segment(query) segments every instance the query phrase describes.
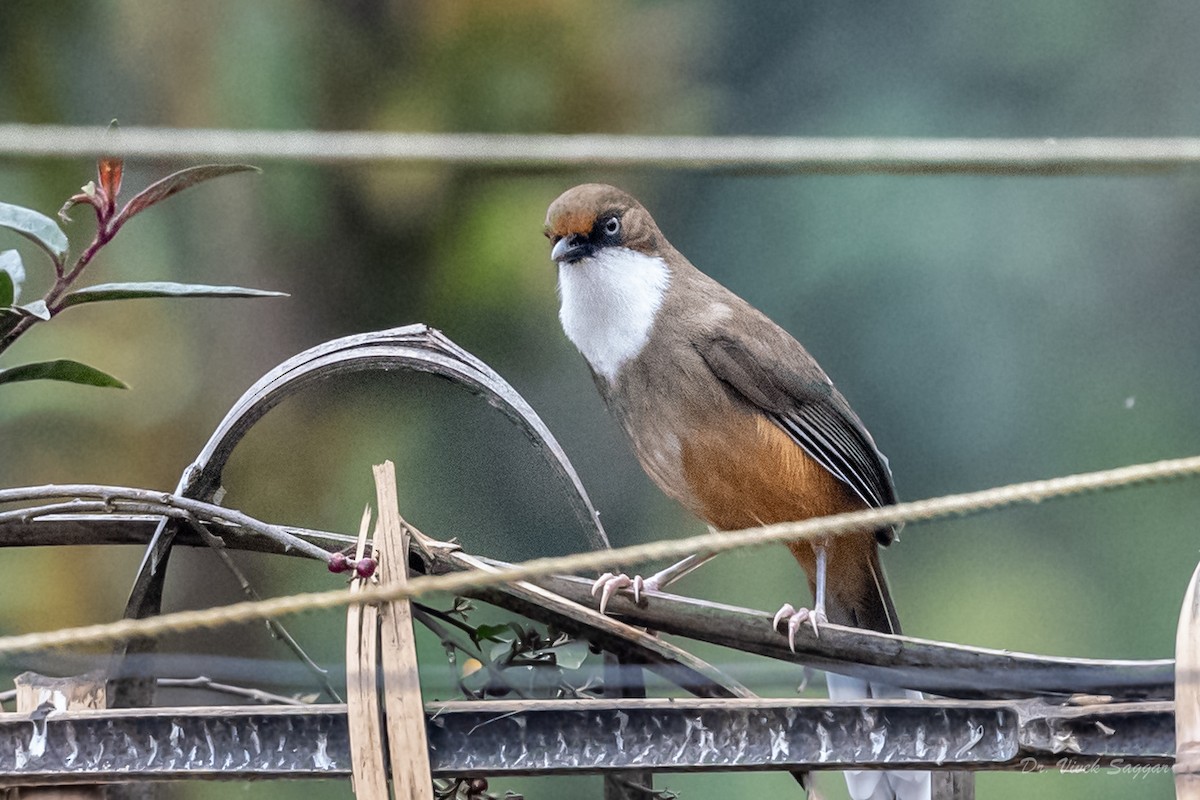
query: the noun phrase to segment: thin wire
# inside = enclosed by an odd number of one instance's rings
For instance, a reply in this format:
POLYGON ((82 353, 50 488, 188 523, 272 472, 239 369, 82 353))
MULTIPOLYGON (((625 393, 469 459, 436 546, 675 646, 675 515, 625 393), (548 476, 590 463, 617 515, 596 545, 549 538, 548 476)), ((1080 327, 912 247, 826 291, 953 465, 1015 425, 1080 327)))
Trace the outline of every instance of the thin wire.
POLYGON ((729 532, 716 532, 678 540, 663 540, 606 551, 592 551, 565 556, 537 559, 490 572, 474 571, 414 578, 406 583, 365 587, 354 595, 344 590, 301 594, 199 610, 179 612, 153 617, 0 638, 0 656, 74 646, 117 642, 136 637, 152 637, 202 629, 208 629, 308 611, 415 598, 434 592, 459 592, 547 575, 607 567, 613 563, 634 563, 701 552, 715 552, 873 529, 888 525, 966 515, 1026 503, 1200 475, 1200 455, 1017 484, 802 521, 729 532))
POLYGON ((5 124, 0 125, 0 157, 54 159, 119 155, 129 159, 251 159, 345 164, 462 165, 497 169, 578 170, 582 168, 654 168, 782 173, 860 174, 865 173, 1064 174, 1148 173, 1200 165, 1200 138, 942 139, 747 137, 430 133, 351 131, 189 129, 128 127, 111 134, 106 127, 5 124))

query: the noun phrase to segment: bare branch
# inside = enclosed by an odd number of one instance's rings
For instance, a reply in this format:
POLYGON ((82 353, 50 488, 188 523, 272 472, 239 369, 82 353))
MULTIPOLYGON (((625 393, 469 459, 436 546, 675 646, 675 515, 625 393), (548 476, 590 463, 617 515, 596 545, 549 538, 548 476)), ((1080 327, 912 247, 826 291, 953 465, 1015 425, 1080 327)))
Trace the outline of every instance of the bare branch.
MULTIPOLYGON (((264 621, 273 638, 283 643, 305 666, 316 678, 325 694, 335 702, 344 702, 329 680, 328 671, 316 663, 283 625, 275 619, 268 618, 264 621)), ((210 533, 200 524, 193 519, 188 519, 189 527, 208 543, 212 551, 216 554, 228 571, 234 575, 245 597, 251 600, 260 600, 260 596, 244 573, 231 558, 221 540, 210 533)))
POLYGON ((243 513, 213 504, 165 492, 123 487, 85 484, 65 484, 5 489, 0 490, 0 505, 58 498, 94 498, 101 502, 87 505, 77 503, 55 504, 0 513, 0 524, 9 519, 22 520, 65 512, 107 510, 137 513, 156 513, 166 517, 181 518, 193 517, 200 520, 225 523, 245 529, 266 537, 280 545, 285 551, 293 550, 308 557, 324 561, 328 559, 328 552, 291 534, 281 527, 260 521, 243 513))
MULTIPOLYGON (((771 631, 768 613, 656 592, 645 607, 635 606, 620 594, 614 600, 611 609, 627 622, 784 660, 916 688, 949 697, 994 698, 1083 693, 1110 696, 1119 700, 1172 698, 1174 679, 1172 659, 1116 660, 1046 657, 904 637, 894 637, 830 625, 818 639, 800 634, 797 654, 790 653, 781 638, 771 631), (982 685, 978 675, 988 675, 987 685, 982 685)), ((0 547, 39 544, 144 544, 153 533, 157 517, 71 516, 0 524, 0 547)), ((533 583, 571 600, 568 605, 594 607, 589 581, 571 577, 541 577, 533 583)), ((212 522, 230 549, 283 553, 278 543, 212 522)), ((536 604, 506 592, 478 590, 472 593, 491 603, 545 622, 551 619, 537 615, 536 604)), ((289 533, 331 550, 345 547, 350 537, 332 532, 288 528, 289 533)), ((430 572, 458 571, 466 566, 438 551, 428 565, 430 572)), ((621 636, 614 628, 613 639, 595 639, 606 648, 618 647, 621 636)), ((185 534, 180 544, 204 546, 197 536, 185 534)), ((413 555, 429 557, 414 544, 413 555)), ((499 569, 504 563, 479 559, 499 569)))
POLYGON ((200 689, 249 699, 264 705, 284 705, 307 706, 307 703, 294 697, 269 692, 254 688, 238 686, 217 682, 203 675, 190 678, 156 678, 157 685, 164 688, 185 688, 200 689))

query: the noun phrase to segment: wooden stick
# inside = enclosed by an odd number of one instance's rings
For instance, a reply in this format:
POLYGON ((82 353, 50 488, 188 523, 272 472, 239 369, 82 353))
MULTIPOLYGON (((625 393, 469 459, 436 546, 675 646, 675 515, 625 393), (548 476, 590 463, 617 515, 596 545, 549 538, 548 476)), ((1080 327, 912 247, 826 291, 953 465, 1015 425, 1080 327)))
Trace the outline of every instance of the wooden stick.
MULTIPOLYGON (((403 599, 386 603, 382 610, 382 659, 385 687, 385 704, 393 791, 397 800, 433 800, 433 785, 420 684, 410 601, 403 599)), ((376 539, 380 578, 385 584, 404 584, 407 580, 408 541, 404 523, 399 513, 394 465, 390 460, 374 467, 379 515, 378 535, 376 539)))
POLYGON ((1176 640, 1175 691, 1176 760, 1174 768, 1175 775, 1176 795, 1179 800, 1200 800, 1200 564, 1192 575, 1183 603, 1178 623, 1176 640))
MULTIPOLYGON (((388 800, 387 767, 385 760, 383 730, 377 686, 378 634, 378 607, 369 605, 352 606, 347 611, 346 669, 347 673, 347 708, 353 788, 358 800, 388 800)), ((356 552, 356 561, 364 556, 371 517, 369 506, 363 513, 356 552)), ((365 580, 356 578, 351 581, 350 593, 360 592, 365 580)))
MULTIPOLYGON (((15 677, 17 712, 44 720, 48 709, 59 711, 107 708, 105 677, 100 672, 64 678, 54 678, 31 672, 25 672, 15 677)), ((29 787, 20 789, 18 796, 23 800, 102 800, 106 797, 105 787, 96 785, 65 785, 61 786, 29 787)))

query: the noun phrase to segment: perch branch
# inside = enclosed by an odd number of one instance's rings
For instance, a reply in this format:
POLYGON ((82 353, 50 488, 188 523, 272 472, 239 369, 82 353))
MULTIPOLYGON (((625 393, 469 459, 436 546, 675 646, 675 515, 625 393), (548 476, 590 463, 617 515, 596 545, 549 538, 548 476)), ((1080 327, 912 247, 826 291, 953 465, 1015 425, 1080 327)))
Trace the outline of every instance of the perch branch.
POLYGON ((166 492, 132 488, 85 484, 64 484, 6 489, 0 489, 0 505, 58 498, 94 498, 99 502, 88 505, 66 502, 0 512, 0 524, 8 520, 27 520, 50 514, 85 511, 126 511, 132 513, 153 513, 172 518, 189 518, 226 523, 246 529, 275 541, 286 551, 294 550, 311 558, 327 561, 328 552, 290 533, 280 526, 262 522, 241 512, 166 492))

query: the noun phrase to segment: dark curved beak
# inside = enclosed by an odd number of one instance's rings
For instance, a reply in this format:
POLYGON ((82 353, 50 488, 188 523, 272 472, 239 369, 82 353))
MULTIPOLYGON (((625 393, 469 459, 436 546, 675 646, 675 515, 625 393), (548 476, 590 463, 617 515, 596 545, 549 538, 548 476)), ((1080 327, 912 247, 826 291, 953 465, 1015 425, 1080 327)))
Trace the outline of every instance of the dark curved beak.
POLYGON ((592 249, 586 236, 577 233, 561 238, 553 247, 551 253, 551 259, 559 263, 576 261, 587 256, 591 255, 592 249))

